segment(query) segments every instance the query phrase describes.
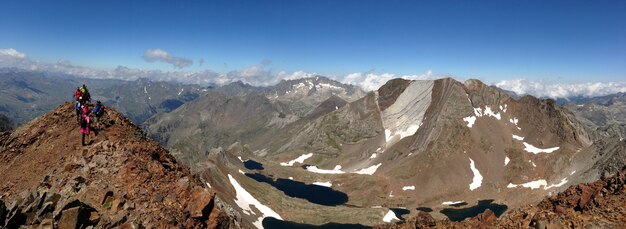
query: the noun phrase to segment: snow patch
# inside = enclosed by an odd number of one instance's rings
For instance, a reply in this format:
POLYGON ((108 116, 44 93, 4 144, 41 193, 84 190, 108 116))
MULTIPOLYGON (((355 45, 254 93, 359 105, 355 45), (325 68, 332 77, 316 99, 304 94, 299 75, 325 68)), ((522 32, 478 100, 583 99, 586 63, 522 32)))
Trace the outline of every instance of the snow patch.
POLYGON ((526 188, 537 189, 541 187, 542 186, 547 186, 547 181, 542 179, 543 180, 539 180, 531 181, 526 183, 520 184, 515 184, 509 183, 509 185, 507 185, 507 188, 515 188, 519 186, 525 187, 526 188))
POLYGON ((483 178, 480 173, 478 169, 475 166, 475 165, 474 161, 470 158, 470 166, 474 176, 473 177, 472 182, 469 186, 470 190, 473 190, 481 186, 481 185, 483 178))
POLYGON ((245 162, 244 161, 241 156, 238 156, 238 158, 241 162, 245 162))
POLYGON ((462 200, 460 201, 447 201, 442 203, 442 205, 453 205, 463 203, 466 201, 462 200))
POLYGON ((373 153, 370 157, 370 159, 373 159, 377 157, 377 153, 373 153))
POLYGON ((212 188, 212 187, 209 182, 205 182, 208 188, 212 188))
POLYGON ((509 161, 510 163, 510 158, 507 156, 505 156, 505 161, 504 162, 505 166, 508 165, 509 161))
POLYGON ((179 97, 184 90, 184 88, 181 88, 181 90, 178 94, 179 97))
POLYGON ((144 86, 144 93, 147 94, 148 94, 146 86, 144 86))
POLYGON ((379 163, 379 164, 371 166, 367 168, 362 169, 357 171, 351 172, 353 173, 367 175, 371 175, 375 173, 378 168, 379 167, 383 164, 381 163, 379 163))
POLYGON ((474 114, 474 116, 470 116, 463 118, 463 121, 468 122, 467 126, 471 128, 474 124, 477 118, 479 117, 488 116, 496 118, 497 120, 501 120, 501 114, 499 113, 494 112, 490 107, 491 106, 485 106, 485 109, 480 108, 473 108, 474 114))
POLYGON ((293 177, 288 177, 289 180, 293 180, 293 177))
POLYGON ((401 189, 405 191, 408 190, 415 190, 415 186, 405 186, 401 189))
POLYGON ((520 130, 522 129, 519 127, 518 126, 518 121, 519 121, 518 119, 514 117, 515 118, 509 119, 510 124, 511 123, 514 124, 517 129, 520 130))
POLYGON ((245 176, 245 172, 240 169, 237 171, 241 174, 244 174, 245 176))
POLYGON ((236 192, 236 197, 234 201, 242 210, 246 215, 254 214, 249 206, 252 205, 261 212, 261 216, 253 224, 258 228, 263 228, 262 224, 262 220, 266 217, 273 217, 277 219, 282 220, 281 216, 270 208, 262 204, 256 199, 248 192, 234 179, 232 175, 228 174, 228 177, 232 186, 233 186, 236 192))
POLYGON ((502 109, 503 113, 506 113, 507 109, 507 104, 504 104, 504 106, 501 105, 499 106, 500 108, 501 111, 502 109))
POLYGON ((335 106, 335 110, 338 110, 338 106, 335 106))
POLYGON ((464 121, 468 123, 467 125, 470 129, 473 126, 477 118, 476 116, 470 116, 463 118, 463 122, 464 121))
POLYGON ((495 113, 494 110, 493 112, 489 106, 485 106, 484 113, 485 116, 490 116, 496 118, 497 120, 501 120, 501 116, 500 113, 495 113))
POLYGON ((534 162, 530 161, 531 162, 533 167, 536 167, 536 164, 534 162))
POLYGON ((545 190, 557 187, 561 187, 562 186, 568 182, 567 178, 563 178, 559 183, 550 185, 543 188, 545 189, 545 190))
POLYGON ((568 182, 567 178, 563 178, 559 183, 548 185, 546 180, 542 179, 529 182, 522 184, 517 184, 508 183, 507 188, 525 187, 526 188, 536 189, 541 188, 542 185, 544 190, 545 190, 557 187, 560 187, 564 185, 568 182))
POLYGON ((314 182, 311 184, 315 185, 327 187, 331 187, 332 185, 333 184, 329 181, 327 182, 314 182))
POLYGON ((322 174, 341 174, 345 173, 345 172, 341 170, 341 165, 337 165, 333 170, 320 169, 315 166, 307 166, 306 169, 307 171, 322 174))
POLYGON ((398 220, 398 221, 400 220, 393 211, 389 210, 383 218, 384 223, 385 222, 389 222, 388 223, 392 221, 393 220, 398 220))
POLYGON ((572 171, 572 173, 571 171, 570 176, 574 174, 575 172, 576 174, 576 170, 572 171))
POLYGON ((524 137, 519 136, 514 134, 512 134, 512 138, 517 140, 522 141, 524 140, 524 137))
POLYGON ((305 160, 313 156, 313 153, 308 153, 310 154, 304 154, 297 158, 288 162, 285 162, 279 164, 282 166, 292 166, 297 162, 302 164, 304 161, 305 160))
POLYGON ((532 145, 525 142, 523 142, 525 149, 524 150, 531 153, 535 154, 542 153, 551 153, 559 149, 561 147, 555 147, 544 149, 538 148, 532 145))

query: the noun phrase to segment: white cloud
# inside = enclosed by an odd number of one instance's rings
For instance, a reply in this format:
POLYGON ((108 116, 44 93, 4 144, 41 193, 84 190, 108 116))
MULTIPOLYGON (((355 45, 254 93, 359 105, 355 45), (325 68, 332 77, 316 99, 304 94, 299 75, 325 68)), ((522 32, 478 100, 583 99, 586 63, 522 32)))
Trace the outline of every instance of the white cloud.
POLYGON ((347 75, 343 78, 342 82, 347 84, 351 84, 360 86, 363 90, 369 91, 376 90, 383 85, 388 81, 395 78, 402 78, 412 80, 423 80, 441 78, 434 75, 432 71, 428 69, 428 71, 422 74, 418 75, 396 75, 392 73, 376 73, 372 71, 361 73, 362 72, 352 73, 347 75))
POLYGON ((182 68, 190 66, 193 64, 193 61, 189 59, 180 57, 175 57, 168 52, 164 50, 160 49, 156 48, 158 49, 149 49, 144 52, 143 58, 148 62, 154 62, 159 61, 169 63, 173 65, 176 68, 182 69, 182 68))
POLYGON ((0 49, 0 59, 2 59, 11 60, 9 59, 18 60, 24 59, 26 58, 26 54, 18 51, 12 48, 8 48, 10 49, 0 49))
POLYGON ((529 94, 538 97, 565 98, 575 96, 584 96, 589 97, 606 95, 621 92, 626 92, 626 82, 598 82, 576 83, 555 83, 540 81, 535 81, 523 79, 516 79, 512 80, 502 80, 494 85, 503 89, 512 91, 520 95, 529 94))

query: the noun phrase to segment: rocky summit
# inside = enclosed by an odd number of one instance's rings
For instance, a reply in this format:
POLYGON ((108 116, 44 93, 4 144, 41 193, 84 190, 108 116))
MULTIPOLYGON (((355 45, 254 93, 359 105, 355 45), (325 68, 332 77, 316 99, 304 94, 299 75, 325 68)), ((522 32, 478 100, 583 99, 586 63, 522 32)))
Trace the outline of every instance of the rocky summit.
POLYGON ((169 228, 173 227, 194 228, 240 228, 240 223, 231 218, 232 209, 222 203, 218 195, 196 176, 192 175, 188 167, 178 163, 169 153, 155 142, 145 137, 141 130, 113 109, 109 109, 101 121, 103 125, 91 144, 85 147, 81 146, 80 137, 72 103, 65 103, 52 111, 10 132, 2 132, 0 138, 0 228, 32 227, 37 228, 169 228))

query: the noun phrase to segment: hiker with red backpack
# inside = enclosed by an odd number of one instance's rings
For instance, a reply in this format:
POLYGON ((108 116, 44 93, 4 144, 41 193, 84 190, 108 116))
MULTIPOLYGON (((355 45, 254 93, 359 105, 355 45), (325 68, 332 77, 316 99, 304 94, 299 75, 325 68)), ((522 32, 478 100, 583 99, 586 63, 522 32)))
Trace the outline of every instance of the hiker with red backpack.
POLYGON ((90 138, 90 134, 91 130, 90 129, 91 119, 89 115, 89 110, 87 106, 82 104, 81 109, 81 115, 79 123, 80 125, 80 132, 82 136, 82 146, 86 146, 88 144, 91 144, 90 138), (86 145, 85 143, 85 139, 87 136, 87 143, 86 145))

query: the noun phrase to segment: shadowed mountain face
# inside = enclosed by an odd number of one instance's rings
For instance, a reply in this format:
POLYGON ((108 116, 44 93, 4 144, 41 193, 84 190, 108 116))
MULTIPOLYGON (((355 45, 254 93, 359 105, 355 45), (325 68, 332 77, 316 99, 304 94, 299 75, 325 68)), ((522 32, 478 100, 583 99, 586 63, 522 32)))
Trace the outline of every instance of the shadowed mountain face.
POLYGON ((64 75, 52 75, 40 72, 33 72, 11 69, 0 69, 0 113, 4 114, 19 124, 27 122, 45 113, 66 101, 71 101, 75 88, 85 83, 93 96, 92 101, 101 100, 107 106, 115 108, 128 117, 134 122, 140 124, 157 113, 168 112, 177 108, 183 104, 196 98, 206 89, 198 86, 166 82, 155 82, 145 79, 133 81, 127 81, 108 79, 90 79, 64 75))
POLYGON ((9 118, 2 114, 0 114, 0 132, 7 131, 12 129, 14 124, 13 123, 9 118))
POLYGON ((190 174, 188 167, 179 163, 165 150, 155 142, 146 138, 139 128, 112 108, 102 117, 103 127, 93 139, 93 143, 86 147, 80 145, 80 135, 71 103, 65 103, 52 111, 25 124, 11 132, 0 133, 0 173, 2 177, 0 184, 0 227, 15 228, 40 225, 62 228, 84 228, 90 226, 97 228, 121 227, 126 228, 146 227, 159 228, 177 227, 194 228, 236 228, 240 227, 226 214, 229 208, 196 176, 190 174))
POLYGON ((308 88, 306 93, 291 97, 292 92, 274 93, 271 88, 260 93, 242 85, 232 85, 238 94, 214 90, 210 96, 202 97, 170 113, 154 117, 148 122, 149 134, 175 151, 176 155, 198 171, 204 170, 212 184, 223 184, 215 188, 233 198, 237 195, 228 184, 231 177, 241 183, 243 187, 287 221, 319 225, 331 223, 374 225, 393 218, 386 215, 387 208, 430 208, 435 218, 445 218, 441 211, 449 206, 445 203, 460 201, 474 207, 480 200, 491 199, 495 206, 507 206, 509 210, 540 200, 573 184, 595 180, 603 173, 625 163, 609 159, 621 155, 621 145, 615 142, 608 148, 593 142, 586 129, 571 112, 558 106, 554 100, 541 100, 528 95, 515 100, 505 92, 476 80, 459 82, 450 78, 427 81, 392 80, 378 90, 353 101, 335 95, 304 112, 287 100, 309 95, 310 89, 307 84, 293 83, 291 88, 308 88), (333 209, 303 200, 293 200, 274 187, 238 174, 252 172, 244 167, 244 161, 251 159, 263 164, 263 175, 275 179, 288 179, 307 184, 321 184, 348 195, 348 202, 333 209))

